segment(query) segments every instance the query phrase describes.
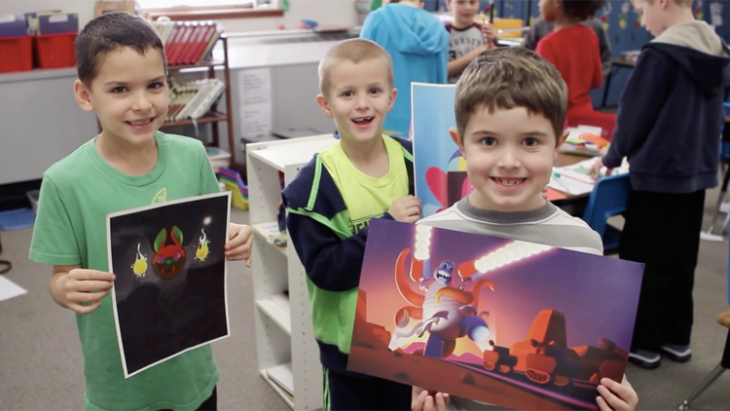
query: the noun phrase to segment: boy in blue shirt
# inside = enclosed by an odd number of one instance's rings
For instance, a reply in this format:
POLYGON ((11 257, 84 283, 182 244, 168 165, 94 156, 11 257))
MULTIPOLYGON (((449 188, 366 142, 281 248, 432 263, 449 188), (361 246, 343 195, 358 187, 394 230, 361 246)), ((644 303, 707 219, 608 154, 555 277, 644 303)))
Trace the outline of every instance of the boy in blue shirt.
POLYGON ((694 272, 697 263, 706 188, 716 187, 719 156, 719 142, 724 116, 722 107, 727 68, 730 61, 727 47, 711 26, 693 17, 691 0, 638 0, 635 4, 642 17, 642 23, 656 38, 645 46, 627 83, 620 101, 616 127, 610 149, 602 161, 597 161, 591 172, 596 176, 603 165, 610 169, 620 165, 624 156, 629 158, 631 187, 619 249, 620 258, 646 264, 630 356, 630 360, 637 365, 649 369, 660 367, 661 354, 679 363, 691 360, 690 340, 693 318, 693 297, 694 272))
POLYGON ((383 123, 395 100, 397 92, 394 87, 392 63, 387 52, 371 40, 353 39, 339 43, 329 50, 319 65, 320 92, 316 100, 326 116, 335 120, 340 139, 312 159, 283 191, 282 196, 289 213, 287 223, 288 233, 306 272, 314 335, 319 346, 324 375, 324 410, 406 410, 410 408, 410 386, 346 370, 352 337, 359 282, 370 220, 375 217, 413 223, 420 217, 420 201, 413 196, 413 161, 410 142, 383 135, 383 123))
MULTIPOLYGON (((74 310, 83 351, 86 382, 85 407, 91 410, 217 409, 215 386, 220 376, 209 345, 194 349, 125 379, 121 363, 111 299, 108 295, 115 277, 109 270, 107 259, 106 216, 111 213, 166 201, 219 192, 218 184, 201 141, 190 138, 168 135, 157 131, 165 120, 168 104, 167 68, 162 43, 154 28, 139 17, 121 12, 103 14, 89 22, 76 39, 76 54, 79 79, 73 84, 76 101, 84 111, 96 111, 102 130, 100 134, 48 169, 44 175, 30 253, 30 260, 53 266, 49 287, 52 298, 62 307, 74 310)), ((229 224, 229 242, 225 245, 227 260, 244 260, 250 265, 251 231, 249 226, 229 224)))

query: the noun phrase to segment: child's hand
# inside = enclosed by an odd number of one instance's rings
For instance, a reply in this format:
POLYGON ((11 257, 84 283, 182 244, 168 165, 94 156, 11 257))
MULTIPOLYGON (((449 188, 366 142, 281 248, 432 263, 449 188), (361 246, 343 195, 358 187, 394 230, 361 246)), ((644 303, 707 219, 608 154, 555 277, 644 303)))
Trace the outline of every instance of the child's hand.
MULTIPOLYGON (((595 180, 596 180, 601 177, 600 175, 600 171, 604 166, 602 158, 597 158, 592 167, 589 169, 588 174, 590 176, 595 180)), ((613 169, 609 168, 608 168, 606 172, 606 176, 610 175, 613 169)))
POLYGON ((481 29, 483 34, 485 43, 489 45, 497 45, 497 31, 495 27, 490 23, 485 23, 487 24, 483 24, 481 29))
POLYGON ((251 251, 253 239, 252 231, 250 226, 230 223, 229 228, 229 240, 225 245, 225 252, 226 258, 230 261, 241 260, 245 260, 246 266, 250 268, 251 262, 251 251))
POLYGON ((113 273, 79 268, 75 268, 64 274, 55 283, 57 290, 51 290, 57 302, 61 305, 71 310, 80 314, 87 314, 94 311, 101 305, 101 299, 107 295, 112 287, 115 276, 113 273))
POLYGON ((600 395, 596 398, 596 402, 600 409, 604 411, 609 411, 613 410, 620 411, 633 411, 637 406, 639 399, 637 394, 625 376, 624 376, 621 384, 607 378, 603 378, 600 385, 598 387, 598 391, 600 395))
POLYGON ((419 199, 411 195, 409 195, 397 199, 393 202, 388 212, 395 220, 408 223, 414 223, 420 219, 421 203, 419 199))
POLYGON ((414 386, 412 392, 412 402, 411 407, 412 411, 444 411, 450 400, 449 394, 438 392, 430 392, 422 388, 414 386))

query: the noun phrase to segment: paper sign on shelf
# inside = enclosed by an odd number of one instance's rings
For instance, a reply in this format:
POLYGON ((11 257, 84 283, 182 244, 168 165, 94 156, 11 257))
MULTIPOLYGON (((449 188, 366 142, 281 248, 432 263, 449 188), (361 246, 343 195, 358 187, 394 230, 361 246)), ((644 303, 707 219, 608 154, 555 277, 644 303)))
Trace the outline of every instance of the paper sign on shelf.
POLYGON ((272 129, 272 117, 273 113, 272 104, 271 71, 267 68, 259 68, 261 69, 244 70, 240 71, 239 78, 239 95, 240 105, 239 114, 243 137, 249 139, 253 139, 270 133, 272 129))

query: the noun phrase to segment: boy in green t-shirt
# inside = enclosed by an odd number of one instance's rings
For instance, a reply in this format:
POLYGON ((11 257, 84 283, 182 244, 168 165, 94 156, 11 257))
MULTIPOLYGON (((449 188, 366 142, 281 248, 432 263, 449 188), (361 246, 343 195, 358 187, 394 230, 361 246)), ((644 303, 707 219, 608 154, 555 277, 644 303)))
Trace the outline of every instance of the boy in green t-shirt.
MULTIPOLYGON (((158 131, 165 119, 168 105, 167 68, 162 43, 154 28, 139 17, 122 12, 103 14, 88 23, 76 39, 76 54, 79 79, 73 84, 76 101, 84 111, 96 111, 102 130, 99 135, 47 170, 43 179, 35 228, 30 251, 30 259, 53 266, 49 287, 53 299, 61 306, 77 313, 76 318, 83 351, 86 382, 85 404, 87 409, 149 410, 165 409, 188 410, 216 408, 215 386, 220 376, 209 345, 192 350, 126 379, 122 371, 110 293, 115 276, 108 271, 106 239, 106 216, 110 213, 161 202, 218 192, 219 188, 203 146, 198 140, 165 134, 158 131)), ((251 227, 230 223, 229 242, 225 245, 227 260, 244 260, 250 265, 251 227)))

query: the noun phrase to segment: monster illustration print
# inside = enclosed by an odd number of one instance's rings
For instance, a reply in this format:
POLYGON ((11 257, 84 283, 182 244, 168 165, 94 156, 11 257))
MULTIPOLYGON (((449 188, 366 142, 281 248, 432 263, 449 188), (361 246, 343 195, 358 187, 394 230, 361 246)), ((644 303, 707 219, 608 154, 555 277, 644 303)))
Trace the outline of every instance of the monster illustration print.
POLYGON ((538 244, 377 219, 370 225, 361 275, 348 370, 512 409, 546 410, 563 409, 596 409, 597 386, 603 377, 621 381, 628 357, 643 270, 641 264, 538 244))
POLYGON ((117 276, 111 293, 123 368, 126 378, 185 352, 228 336, 229 332, 226 290, 226 263, 224 247, 227 240, 230 204, 230 192, 171 201, 155 202, 149 206, 110 214, 107 218, 107 240, 109 268, 117 276))

